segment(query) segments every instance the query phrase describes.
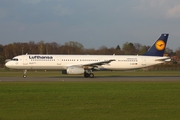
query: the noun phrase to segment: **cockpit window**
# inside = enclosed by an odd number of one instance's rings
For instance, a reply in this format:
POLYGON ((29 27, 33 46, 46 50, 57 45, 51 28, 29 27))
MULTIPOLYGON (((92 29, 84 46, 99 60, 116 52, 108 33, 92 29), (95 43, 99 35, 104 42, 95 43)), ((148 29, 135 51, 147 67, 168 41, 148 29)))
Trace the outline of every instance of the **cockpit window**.
POLYGON ((18 59, 17 58, 13 58, 12 61, 18 61, 18 59))

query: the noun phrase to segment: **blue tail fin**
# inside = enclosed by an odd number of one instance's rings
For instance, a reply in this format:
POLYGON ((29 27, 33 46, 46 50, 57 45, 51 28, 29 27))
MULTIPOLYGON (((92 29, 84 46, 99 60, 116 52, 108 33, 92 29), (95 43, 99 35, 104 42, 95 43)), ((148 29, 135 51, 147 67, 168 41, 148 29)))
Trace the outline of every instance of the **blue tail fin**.
POLYGON ((163 56, 164 54, 165 49, 167 41, 169 34, 161 34, 161 35, 158 40, 154 43, 152 47, 150 47, 148 51, 143 55, 147 56, 163 56))

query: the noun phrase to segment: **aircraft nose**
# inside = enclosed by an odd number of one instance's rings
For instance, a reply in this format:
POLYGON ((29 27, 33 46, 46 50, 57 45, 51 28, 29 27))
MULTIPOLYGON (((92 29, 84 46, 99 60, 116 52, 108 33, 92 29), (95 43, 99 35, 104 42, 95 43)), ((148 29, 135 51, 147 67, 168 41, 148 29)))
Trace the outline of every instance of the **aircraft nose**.
POLYGON ((8 62, 4 65, 8 68, 11 66, 10 63, 11 62, 8 62))

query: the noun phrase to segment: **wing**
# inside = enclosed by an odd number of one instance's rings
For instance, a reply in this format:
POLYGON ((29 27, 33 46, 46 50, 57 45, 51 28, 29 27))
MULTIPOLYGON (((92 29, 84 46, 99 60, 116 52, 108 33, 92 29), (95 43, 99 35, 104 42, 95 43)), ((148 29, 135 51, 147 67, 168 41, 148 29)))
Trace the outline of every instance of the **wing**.
POLYGON ((109 60, 103 61, 91 63, 86 64, 74 65, 72 66, 81 67, 87 69, 91 69, 98 68, 98 66, 105 65, 109 64, 110 62, 115 61, 115 59, 111 59, 109 60))
POLYGON ((113 59, 109 60, 103 61, 92 63, 81 65, 84 66, 91 66, 104 65, 109 63, 113 61, 115 61, 115 59, 113 59))

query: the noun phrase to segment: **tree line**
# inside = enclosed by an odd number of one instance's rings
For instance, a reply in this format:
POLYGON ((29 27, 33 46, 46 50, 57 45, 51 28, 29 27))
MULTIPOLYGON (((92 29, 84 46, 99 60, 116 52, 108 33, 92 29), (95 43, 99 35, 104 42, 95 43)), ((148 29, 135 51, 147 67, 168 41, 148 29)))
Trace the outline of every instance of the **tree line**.
MULTIPOLYGON (((46 43, 43 41, 37 42, 37 43, 33 41, 29 41, 28 43, 24 43, 16 42, 9 44, 5 45, 1 45, 0 43, 0 63, 1 67, 4 66, 5 62, 6 59, 10 59, 14 57, 15 56, 23 54, 81 54, 100 55, 110 55, 114 54, 119 55, 141 55, 145 53, 150 47, 151 46, 142 45, 139 43, 132 43, 127 42, 122 45, 122 47, 119 46, 121 45, 118 45, 114 47, 109 48, 105 46, 101 46, 99 49, 89 48, 84 48, 84 47, 81 43, 73 41, 71 41, 67 42, 62 45, 55 42, 46 43)), ((165 53, 169 55, 170 56, 174 55, 180 58, 180 48, 177 49, 176 52, 173 52, 173 50, 169 48, 166 48, 165 53)))

